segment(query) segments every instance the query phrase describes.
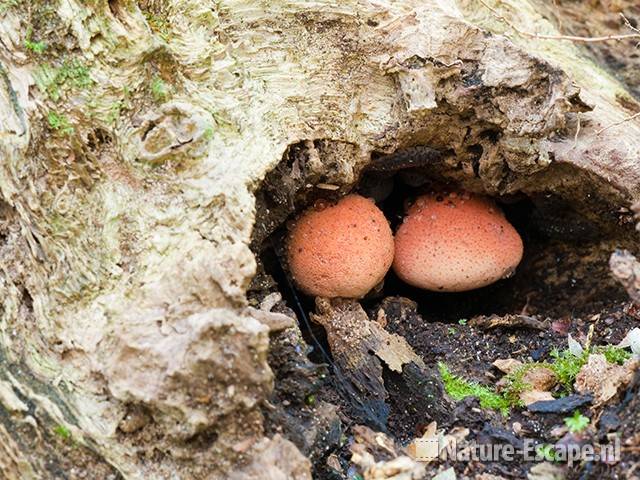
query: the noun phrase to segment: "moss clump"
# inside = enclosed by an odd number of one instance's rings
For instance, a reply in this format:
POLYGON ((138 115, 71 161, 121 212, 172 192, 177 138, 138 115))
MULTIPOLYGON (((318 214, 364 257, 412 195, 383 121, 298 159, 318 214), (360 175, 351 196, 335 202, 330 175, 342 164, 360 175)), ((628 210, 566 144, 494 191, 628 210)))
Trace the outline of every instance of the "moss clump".
MULTIPOLYGON (((576 377, 582 368, 587 362, 590 353, 602 353, 609 363, 623 364, 632 354, 621 348, 609 345, 586 350, 580 355, 576 355, 567 350, 560 351, 556 350, 551 352, 553 362, 531 362, 523 364, 506 377, 506 385, 500 393, 489 387, 473 382, 464 379, 451 373, 446 364, 439 362, 438 367, 446 391, 454 400, 458 401, 468 397, 478 398, 482 407, 501 411, 504 415, 508 414, 510 407, 523 407, 520 394, 532 388, 524 379, 526 373, 533 368, 547 368, 554 372, 562 389, 557 394, 564 396, 572 392, 576 377)), ((576 418, 576 422, 583 422, 581 418, 576 418)))
POLYGON ((622 348, 610 345, 605 346, 599 346, 594 349, 595 353, 600 353, 604 355, 607 361, 612 364, 616 364, 621 365, 625 363, 632 356, 630 352, 622 348))
POLYGON ((577 409, 572 416, 564 418, 564 422, 567 427, 571 433, 579 433, 583 431, 590 423, 590 419, 581 414, 577 409))
POLYGON ((32 32, 30 28, 27 32, 26 38, 24 42, 25 48, 26 48, 34 53, 38 54, 42 54, 46 50, 47 46, 45 42, 41 41, 34 41, 32 38, 32 32))
POLYGON ((8 10, 19 6, 21 2, 21 0, 4 0, 0 1, 0 14, 4 13, 8 10))
POLYGON ((53 430, 55 434, 62 438, 62 439, 66 441, 70 439, 71 439, 71 432, 66 426, 62 425, 57 425, 53 430))
POLYGON ((520 398, 521 394, 526 391, 531 390, 532 386, 528 383, 524 381, 524 377, 528 371, 535 367, 542 367, 551 368, 551 365, 547 363, 542 363, 533 362, 529 363, 525 363, 506 376, 506 385, 502 392, 504 397, 508 399, 511 405, 516 406, 524 406, 520 398))
POLYGON ((151 29, 155 33, 166 42, 170 41, 169 40, 170 32, 170 24, 167 18, 157 14, 149 12, 144 12, 144 15, 151 29))
POLYGON ((549 366, 556 375, 560 384, 566 393, 570 393, 573 388, 573 384, 577 375, 588 360, 589 350, 585 350, 584 353, 578 356, 572 353, 568 350, 559 351, 556 349, 551 352, 551 355, 554 360, 549 366))
POLYGON ((454 400, 458 401, 468 397, 474 397, 479 400, 481 407, 498 410, 505 416, 508 414, 511 404, 508 399, 491 388, 477 383, 466 380, 451 373, 447 365, 439 361, 438 366, 443 383, 446 391, 454 400))
POLYGON ((152 80, 151 85, 151 93, 155 101, 159 103, 164 101, 168 98, 169 94, 169 89, 165 82, 159 77, 155 76, 152 80))
POLYGON ((54 111, 49 111, 47 115, 47 120, 50 128, 64 135, 68 135, 73 133, 74 129, 67 118, 64 114, 60 114, 54 111))
POLYGON ((34 76, 38 88, 56 102, 61 97, 61 93, 65 86, 69 86, 78 89, 83 89, 87 88, 93 84, 93 80, 91 79, 89 73, 91 69, 77 60, 66 61, 59 67, 53 67, 48 64, 42 65, 38 70, 34 76))
POLYGON ((572 392, 575 380, 582 367, 586 364, 591 353, 598 353, 603 354, 608 362, 614 364, 622 364, 631 357, 631 353, 622 348, 609 345, 587 349, 580 355, 576 355, 567 350, 560 351, 556 349, 551 352, 552 362, 530 362, 523 365, 507 376, 507 386, 505 387, 504 394, 510 401, 514 405, 519 405, 519 395, 532 387, 522 380, 527 371, 534 367, 542 367, 547 368, 554 372, 562 389, 559 393, 559 396, 564 396, 572 392))

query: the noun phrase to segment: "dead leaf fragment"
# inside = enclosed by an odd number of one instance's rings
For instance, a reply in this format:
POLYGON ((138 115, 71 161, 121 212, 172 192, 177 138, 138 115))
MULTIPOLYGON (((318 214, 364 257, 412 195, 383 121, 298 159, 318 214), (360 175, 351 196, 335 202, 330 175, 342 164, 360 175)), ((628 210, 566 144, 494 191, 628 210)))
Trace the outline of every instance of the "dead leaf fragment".
POLYGON ((368 363, 370 359, 369 351, 373 352, 378 358, 386 363, 391 370, 401 373, 403 365, 412 362, 421 367, 425 366, 423 361, 413 350, 403 337, 388 332, 376 321, 370 321, 367 315, 358 302, 354 300, 340 299, 329 300, 317 297, 316 302, 317 314, 312 314, 312 319, 326 328, 332 353, 347 353, 355 359, 368 363))
POLYGON ((532 390, 523 391, 519 396, 520 401, 526 406, 534 403, 540 401, 554 400, 553 395, 548 391, 532 390))
POLYGON ((502 372, 506 374, 510 374, 523 365, 521 361, 511 358, 506 359, 498 359, 494 361, 492 365, 502 372))
POLYGON ((532 467, 527 475, 527 480, 565 480, 565 470, 561 467, 548 462, 544 462, 535 465, 532 467))
POLYGON ((630 347, 634 355, 640 355, 640 328, 636 327, 627 333, 625 337, 617 346, 621 348, 625 348, 630 347))
POLYGON ((440 473, 433 477, 433 480, 456 480, 457 478, 455 471, 452 466, 450 468, 440 473))
POLYGON ((383 433, 374 431, 367 427, 359 425, 354 427, 355 441, 350 447, 352 455, 351 461, 360 467, 364 480, 414 480, 423 479, 425 472, 425 466, 407 456, 400 453, 393 440, 383 433), (376 456, 381 458, 383 454, 386 460, 376 460, 376 456))
MULTIPOLYGON (((522 383, 529 386, 519 394, 519 399, 527 406, 538 401, 549 400, 555 399, 549 391, 558 382, 555 374, 551 369, 540 366, 528 367, 522 377, 522 383)), ((493 362, 493 366, 497 368, 508 375, 515 372, 525 364, 515 359, 510 358, 508 359, 499 359, 493 362)), ((498 388, 502 389, 508 386, 510 382, 510 378, 505 375, 497 384, 498 388)))
MULTIPOLYGON (((279 480, 293 478, 301 480, 311 480, 311 462, 299 452, 295 445, 277 433, 272 439, 265 438, 251 445, 247 456, 253 460, 240 470, 232 472, 229 476, 229 480, 279 480)), ((241 449, 245 449, 246 445, 242 445, 241 449)))
POLYGON ((554 387, 557 382, 557 378, 555 374, 550 368, 540 366, 542 367, 537 367, 529 368, 523 376, 522 381, 526 384, 530 385, 533 390, 547 391, 554 387))
POLYGON ((363 473, 364 480, 419 480, 424 477, 425 467, 406 456, 402 456, 388 461, 378 462, 367 469, 363 473))
POLYGON ((436 422, 431 422, 427 427, 423 435, 419 438, 414 439, 405 449, 409 456, 415 460, 428 463, 439 456, 441 443, 440 440, 441 435, 438 435, 436 422))
POLYGON ((577 391, 581 393, 589 393, 593 395, 594 399, 594 404, 600 405, 606 402, 615 396, 620 390, 628 385, 632 379, 633 375, 639 364, 638 359, 630 359, 622 365, 612 364, 607 361, 604 355, 600 354, 590 354, 587 362, 578 373, 574 386, 577 391))

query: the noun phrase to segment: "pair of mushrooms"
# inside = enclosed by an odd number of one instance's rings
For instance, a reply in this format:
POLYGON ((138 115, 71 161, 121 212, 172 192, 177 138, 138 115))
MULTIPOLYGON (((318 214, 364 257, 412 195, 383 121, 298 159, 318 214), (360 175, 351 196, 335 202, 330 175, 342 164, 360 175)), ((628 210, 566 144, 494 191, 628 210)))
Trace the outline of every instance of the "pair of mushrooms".
POLYGON ((315 205, 301 215, 290 230, 287 247, 289 268, 295 282, 300 289, 309 295, 331 297, 361 298, 382 281, 391 267, 400 279, 413 286, 432 291, 457 292, 479 288, 511 275, 522 258, 523 244, 519 235, 496 204, 489 198, 464 192, 445 194, 429 194, 421 196, 408 208, 404 219, 394 236, 385 216, 372 200, 356 194, 350 194, 332 205, 315 205))

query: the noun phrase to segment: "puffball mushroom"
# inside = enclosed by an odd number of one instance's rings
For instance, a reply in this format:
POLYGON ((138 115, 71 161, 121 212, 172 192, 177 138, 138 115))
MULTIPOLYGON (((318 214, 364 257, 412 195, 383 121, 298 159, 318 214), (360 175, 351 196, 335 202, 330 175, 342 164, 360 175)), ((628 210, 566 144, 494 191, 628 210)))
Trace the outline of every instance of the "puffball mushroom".
POLYGON ((290 231, 287 244, 288 264, 294 281, 301 290, 310 295, 325 297, 361 298, 382 281, 392 264, 394 252, 394 243, 392 231, 384 215, 371 200, 356 194, 352 194, 343 198, 333 205, 317 205, 304 212, 296 221, 290 231))
POLYGON ((395 234, 395 256, 393 268, 400 279, 409 284, 426 290, 450 292, 466 291, 486 286, 512 274, 523 257, 523 245, 521 237, 494 202, 487 197, 465 193, 431 194, 419 197, 409 208, 405 219, 395 234))

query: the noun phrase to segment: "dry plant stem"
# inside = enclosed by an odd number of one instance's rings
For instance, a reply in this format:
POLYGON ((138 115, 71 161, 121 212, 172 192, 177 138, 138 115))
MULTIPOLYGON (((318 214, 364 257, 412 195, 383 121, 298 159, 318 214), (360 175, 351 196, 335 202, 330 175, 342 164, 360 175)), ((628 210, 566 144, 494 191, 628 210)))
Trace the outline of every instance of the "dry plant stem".
MULTIPOLYGON (((640 33, 634 33, 615 35, 610 35, 595 37, 589 37, 565 35, 548 35, 532 33, 521 29, 516 26, 505 17, 492 7, 482 0, 478 0, 481 4, 491 11, 494 15, 498 19, 507 25, 519 34, 531 38, 543 40, 561 40, 585 43, 593 43, 609 41, 618 41, 630 39, 640 39, 640 33)), ((638 29, 631 27, 635 32, 638 29)))
POLYGON ((605 127, 604 127, 596 132, 596 136, 602 133, 610 128, 620 125, 633 120, 636 118, 640 117, 640 112, 638 112, 622 120, 609 125, 605 127))
POLYGON ((577 115, 577 126, 576 131, 574 137, 574 142, 572 147, 571 148, 572 150, 576 148, 578 142, 578 138, 581 130, 581 119, 580 112, 579 112, 575 115, 577 115))

